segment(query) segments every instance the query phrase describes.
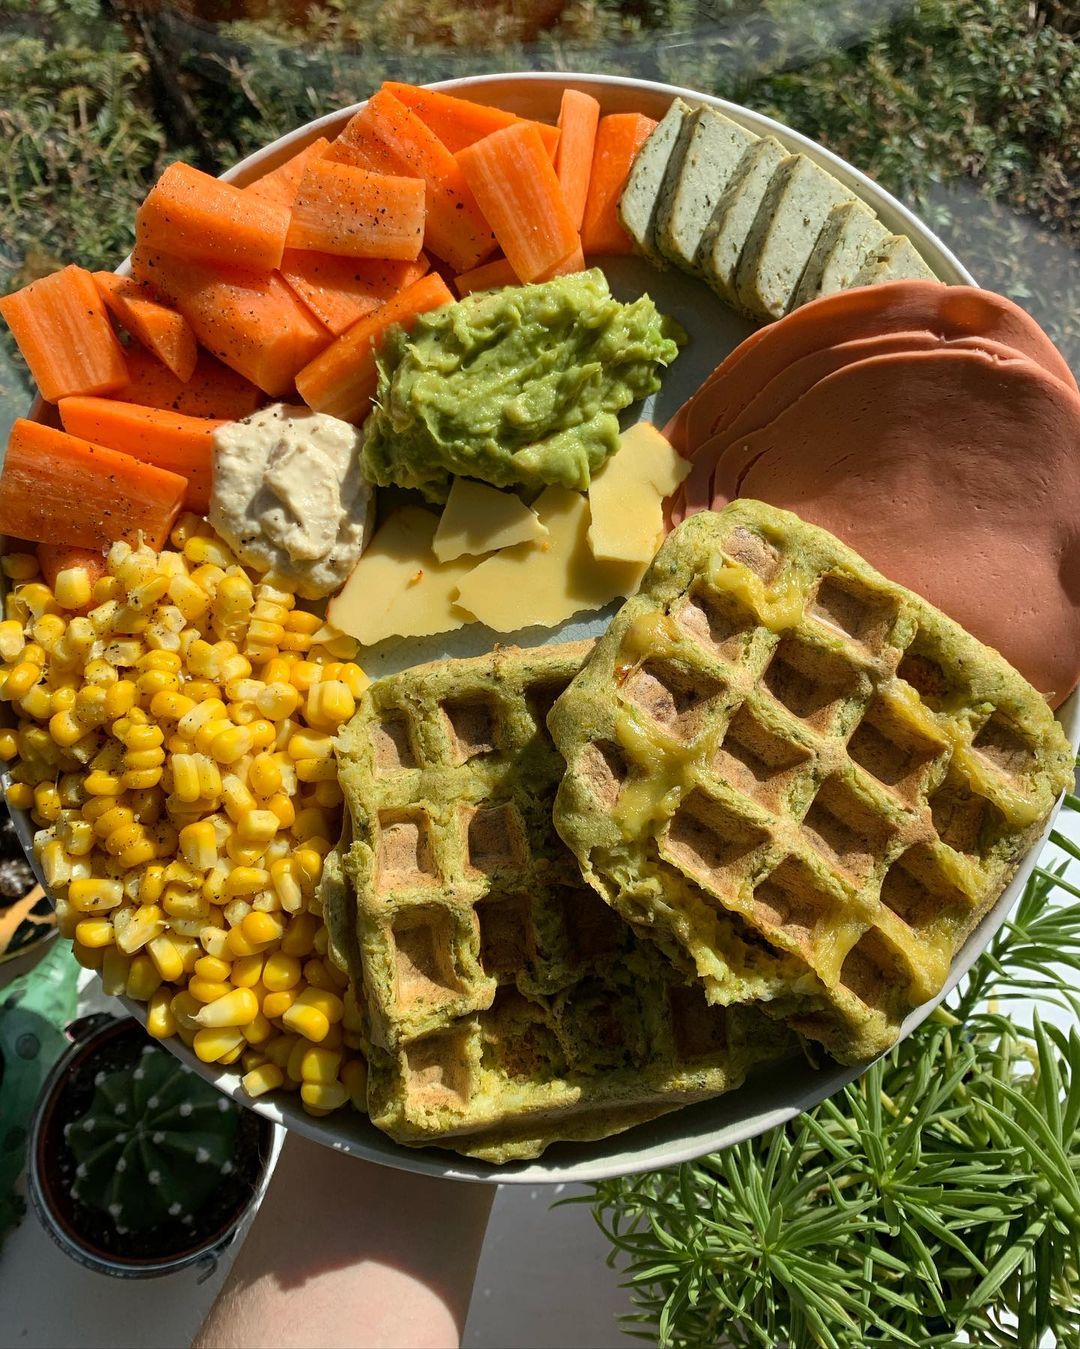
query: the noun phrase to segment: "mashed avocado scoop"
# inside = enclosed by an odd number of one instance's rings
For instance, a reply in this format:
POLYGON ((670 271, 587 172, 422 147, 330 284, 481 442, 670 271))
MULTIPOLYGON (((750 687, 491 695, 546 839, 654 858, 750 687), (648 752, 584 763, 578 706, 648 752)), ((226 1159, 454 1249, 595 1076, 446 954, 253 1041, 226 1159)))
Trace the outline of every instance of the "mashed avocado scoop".
POLYGON ((363 450, 363 472, 372 483, 418 489, 431 501, 445 501, 451 476, 477 478, 497 486, 588 488, 593 473, 619 445, 618 412, 661 387, 656 366, 671 364, 685 335, 678 323, 661 315, 648 295, 626 305, 611 297, 603 272, 595 269, 543 283, 475 294, 419 317, 410 336, 398 328, 390 335, 378 359, 379 380, 374 409, 368 419, 363 450))

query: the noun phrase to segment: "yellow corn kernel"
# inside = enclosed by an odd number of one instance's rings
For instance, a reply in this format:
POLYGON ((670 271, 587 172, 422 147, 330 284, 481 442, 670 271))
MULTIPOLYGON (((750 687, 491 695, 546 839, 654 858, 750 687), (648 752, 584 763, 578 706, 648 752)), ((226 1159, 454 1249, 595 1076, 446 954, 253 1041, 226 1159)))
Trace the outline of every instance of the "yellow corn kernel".
POLYGON ((281 951, 288 955, 301 958, 309 954, 313 949, 314 936, 319 924, 315 916, 308 913, 301 912, 293 915, 289 922, 281 942, 281 951))
POLYGON ((281 939, 287 925, 280 915, 260 912, 251 912, 244 918, 241 926, 244 936, 254 945, 263 945, 281 939))
POLYGON ((281 791, 283 778, 280 766, 271 754, 260 753, 253 760, 248 773, 248 780, 251 788, 259 797, 268 798, 281 791))
MULTIPOLYGON (((114 915, 113 921, 117 931, 117 944, 126 954, 134 954, 140 950, 163 933, 165 925, 163 911, 154 903, 142 903, 135 911, 125 910, 114 915)), ((156 966, 161 974, 160 966, 156 966)))
POLYGON ((194 972, 196 976, 215 982, 228 982, 231 966, 229 962, 213 956, 205 955, 196 960, 194 972))
POLYGON ((240 1030, 234 1026, 203 1027, 197 1030, 194 1037, 193 1048, 196 1055, 203 1063, 224 1062, 228 1055, 235 1051, 242 1053, 246 1043, 240 1030))
POLYGON ((278 733, 274 724, 265 718, 257 718, 247 725, 247 729, 251 739, 251 752, 257 754, 270 750, 275 747, 278 733))
POLYGON ((103 990, 108 996, 119 996, 125 994, 130 964, 130 958, 118 950, 113 944, 106 949, 103 959, 101 974, 103 990))
POLYGON ((263 847, 273 839, 279 828, 279 819, 271 810, 253 809, 242 814, 237 824, 236 836, 243 847, 263 847))
MULTIPOLYGON (((19 709, 25 715, 39 721, 46 721, 53 715, 52 697, 41 683, 35 685, 18 700, 19 709)), ((6 693, 6 684, 3 691, 6 693)))
POLYGON ((335 729, 354 715, 356 707, 355 698, 346 684, 340 680, 324 680, 312 686, 308 693, 306 708, 306 716, 309 723, 314 726, 325 725, 335 729))
POLYGON ((231 984, 225 980, 211 980, 195 975, 188 982, 188 992, 201 1004, 210 1003, 223 996, 231 990, 231 984))
POLYGON ((77 924, 75 931, 75 940, 84 946, 92 948, 102 948, 112 945, 115 939, 114 929, 109 919, 84 919, 77 924))
POLYGON ((242 956, 236 959, 231 968, 231 981, 234 987, 250 988, 259 983, 262 975, 264 960, 264 956, 259 953, 249 956, 242 956))
POLYGON ((296 762, 296 771, 298 779, 304 783, 337 782, 337 767, 333 759, 301 759, 296 762))
POLYGON ((263 1047, 262 1051, 267 1061, 279 1067, 284 1072, 293 1050, 297 1044, 301 1042, 299 1037, 275 1032, 274 1036, 263 1047))
POLYGON ((251 867, 236 867, 225 877, 224 894, 230 898, 252 895, 266 888, 270 881, 270 873, 263 869, 251 867))
POLYGON ((91 946, 78 941, 73 935, 73 946, 72 953, 77 961, 83 968, 100 971, 103 961, 105 948, 100 946, 91 946))
POLYGON ((296 1036, 285 1067, 287 1077, 298 1085, 302 1082, 301 1064, 308 1045, 303 1036, 296 1036))
POLYGON ((23 660, 15 665, 8 673, 6 680, 3 686, 2 695, 5 700, 13 701, 22 699, 41 678, 42 674, 42 666, 27 660, 23 660))
POLYGON ((285 857, 272 863, 270 869, 270 877, 275 891, 283 909, 289 913, 297 913, 303 904, 303 892, 297 876, 297 868, 292 858, 285 857))
POLYGON ((198 891, 187 890, 177 885, 168 885, 160 905, 171 918, 186 921, 203 920, 209 917, 211 903, 198 891))
POLYGON ((146 1029, 151 1036, 157 1039, 169 1038, 177 1033, 177 1019, 170 1004, 170 991, 165 988, 159 988, 150 995, 147 1016, 146 1029))
POLYGON ((192 996, 188 990, 184 989, 177 992, 171 997, 170 1006, 179 1026, 193 1033, 199 1029, 199 1024, 195 1019, 202 1005, 192 996))
POLYGON ((105 695, 104 708, 106 720, 114 721, 125 716, 134 708, 138 698, 138 688, 132 680, 122 679, 105 689, 105 695))
POLYGON ((338 985, 331 977, 323 961, 316 957, 312 957, 303 965, 303 976, 308 985, 325 990, 334 991, 338 985))
POLYGON ((304 1082, 300 1090, 301 1098, 307 1112, 317 1115, 323 1115, 343 1107, 349 1099, 349 1094, 346 1088, 340 1083, 327 1084, 304 1082))
POLYGON ((62 608, 73 610, 82 608, 88 604, 92 597, 92 583, 88 571, 82 567, 65 568, 57 573, 53 589, 55 599, 62 608))
MULTIPOLYGON (((293 860, 298 870, 301 883, 307 895, 312 895, 321 878, 323 867, 322 856, 316 848, 309 846, 296 849, 293 855, 293 860)), ((293 832, 299 836, 296 825, 293 832)))
POLYGON ((34 811, 46 823, 54 823, 58 818, 62 808, 58 788, 51 783, 39 783, 34 790, 34 811))
POLYGON ((94 913, 103 912, 116 907, 123 901, 123 886, 119 880, 95 879, 71 880, 68 892, 68 901, 76 909, 84 913, 94 913))
POLYGON ((182 802, 193 803, 199 799, 201 792, 199 773, 198 756, 184 753, 173 753, 169 762, 173 785, 173 794, 182 802))
POLYGON ((256 1098, 281 1087, 284 1081, 284 1071, 275 1064, 267 1062, 245 1074, 241 1080, 244 1089, 250 1097, 256 1098))
POLYGON ((15 620, 5 620, 0 623, 0 656, 5 662, 10 663, 16 662, 24 650, 26 643, 22 625, 15 620))
POLYGON ((200 927, 199 940, 203 950, 209 955, 227 961, 231 960, 232 956, 227 944, 228 930, 212 924, 204 924, 200 927))
POLYGON ((263 716, 276 723, 290 718, 300 704, 300 693, 291 683, 284 680, 269 681, 255 699, 256 705, 263 716))
POLYGON ((234 774, 228 774, 222 778, 222 802, 229 817, 236 823, 247 813, 258 808, 256 799, 241 779, 234 774))
MULTIPOLYGON (((84 728, 92 728, 100 725, 108 719, 106 707, 108 690, 98 685, 87 685, 83 686, 72 699, 74 715, 84 728)), ((53 706, 56 711, 62 710, 55 704, 57 695, 53 695, 53 706)))
POLYGON ((101 770, 95 770, 88 774, 84 782, 85 789, 91 796, 108 797, 115 797, 120 795, 124 790, 121 777, 101 770))
POLYGON ((183 958, 174 938, 167 934, 162 933, 146 943, 146 949, 163 981, 175 982, 183 975, 183 958))
POLYGON ((367 1070, 365 1062, 361 1057, 347 1059, 344 1063, 341 1070, 341 1079, 355 1108, 362 1111, 367 1111, 367 1070))
POLYGON ((125 792, 146 791, 158 786, 162 779, 163 769, 159 766, 139 769, 129 767, 121 776, 121 783, 125 792))
POLYGON ((184 826, 179 833, 180 846, 184 858, 191 866, 203 871, 208 870, 216 864, 218 857, 216 837, 212 824, 204 820, 184 826))
POLYGON ((265 993, 262 1002, 263 1015, 272 1020, 280 1018, 295 1003, 301 990, 296 987, 265 993))
POLYGON ((281 1020, 286 1029, 293 1031, 312 1042, 317 1043, 324 1040, 330 1029, 329 1019, 321 1009, 302 1000, 305 994, 301 994, 282 1015, 281 1020))
MULTIPOLYGON (((242 1028, 246 1041, 252 1045, 262 1045, 276 1033, 275 1029, 260 1009, 254 1018, 242 1028)), ((256 988, 254 995, 259 999, 259 992, 256 988)))
POLYGON ((28 784, 17 782, 11 782, 5 790, 5 797, 9 807, 18 810, 29 810, 33 805, 33 790, 28 784))
POLYGON ((229 726, 215 734, 209 745, 209 752, 218 763, 227 764, 235 763, 251 751, 251 734, 245 726, 229 726))
POLYGON ((332 780, 328 779, 316 784, 313 794, 313 799, 319 808, 330 812, 341 806, 344 800, 344 795, 336 778, 332 780))
POLYGON ((333 736, 322 731, 307 730, 295 734, 290 738, 287 748, 288 755, 294 762, 308 759, 325 760, 333 760, 333 736))
MULTIPOLYGON (((235 988, 227 991, 212 1001, 203 1000, 205 1004, 195 1018, 200 1025, 206 1027, 242 1027, 253 1021, 259 1013, 258 999, 250 988, 235 988)), ((192 990, 195 997, 200 996, 192 990)))
POLYGON ((140 1001, 149 1001, 161 985, 161 980, 153 961, 144 954, 140 953, 132 957, 129 964, 125 990, 127 996, 140 1001))
POLYGON ((301 1074, 303 1082, 330 1084, 338 1079, 343 1057, 342 1052, 313 1046, 305 1048, 301 1061, 301 1074))
POLYGON ((262 982, 269 992, 280 992, 294 988, 299 983, 301 976, 301 961, 296 957, 277 951, 266 957, 262 972, 262 982))
POLYGON ((54 838, 41 849, 40 859, 43 876, 50 892, 68 883, 71 879, 71 864, 62 844, 54 838))
POLYGON ((28 581, 39 574, 39 564, 35 553, 12 552, 4 555, 0 561, 3 572, 9 579, 18 582, 28 581))

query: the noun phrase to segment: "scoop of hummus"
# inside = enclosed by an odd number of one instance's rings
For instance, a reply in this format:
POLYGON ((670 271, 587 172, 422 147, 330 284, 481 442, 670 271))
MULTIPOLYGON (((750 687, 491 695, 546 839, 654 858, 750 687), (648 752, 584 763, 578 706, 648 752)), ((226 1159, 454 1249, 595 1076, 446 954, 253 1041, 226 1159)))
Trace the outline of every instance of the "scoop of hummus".
POLYGON ((213 487, 209 515, 210 522, 244 564, 259 572, 273 572, 306 598, 321 598, 338 590, 354 567, 364 547, 372 514, 372 489, 360 472, 360 433, 353 425, 305 408, 274 404, 243 420, 222 425, 214 433, 213 487))

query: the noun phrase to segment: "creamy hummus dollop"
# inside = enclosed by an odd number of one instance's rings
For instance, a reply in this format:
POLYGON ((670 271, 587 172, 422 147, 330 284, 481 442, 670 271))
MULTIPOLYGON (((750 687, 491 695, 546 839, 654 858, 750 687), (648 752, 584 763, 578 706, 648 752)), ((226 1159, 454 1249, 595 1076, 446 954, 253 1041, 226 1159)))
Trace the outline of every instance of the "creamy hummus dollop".
POLYGON ((289 583, 304 598, 322 598, 340 589, 363 550, 372 513, 372 489, 361 474, 359 449, 361 437, 357 428, 336 418, 302 408, 275 403, 243 420, 222 425, 214 433, 213 487, 209 515, 210 522, 244 564, 260 572, 271 572, 289 583))

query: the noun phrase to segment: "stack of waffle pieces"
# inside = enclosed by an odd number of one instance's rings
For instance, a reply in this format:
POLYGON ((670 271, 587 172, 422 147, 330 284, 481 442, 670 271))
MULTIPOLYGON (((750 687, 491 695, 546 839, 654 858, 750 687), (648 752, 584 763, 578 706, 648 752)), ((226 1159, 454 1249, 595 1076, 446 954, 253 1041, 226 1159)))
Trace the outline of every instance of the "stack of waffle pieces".
POLYGON ((1071 772, 1071 750, 1044 702, 1004 661, 915 596, 888 582, 830 536, 772 508, 741 500, 720 513, 697 515, 669 536, 643 583, 598 643, 500 650, 474 660, 442 661, 378 681, 339 740, 339 772, 349 815, 343 840, 327 860, 322 896, 335 957, 348 972, 366 1022, 371 1120, 402 1144, 444 1146, 496 1162, 536 1156, 553 1140, 594 1139, 740 1085, 751 1068, 796 1051, 799 1037, 821 1043, 842 1062, 863 1062, 892 1044, 907 1013, 940 990, 954 955, 1036 839, 1071 772))

